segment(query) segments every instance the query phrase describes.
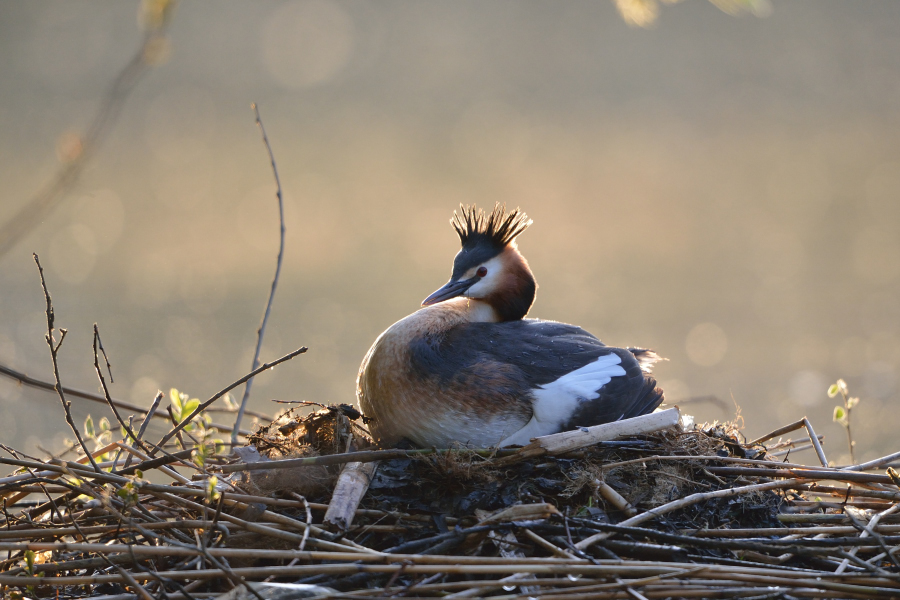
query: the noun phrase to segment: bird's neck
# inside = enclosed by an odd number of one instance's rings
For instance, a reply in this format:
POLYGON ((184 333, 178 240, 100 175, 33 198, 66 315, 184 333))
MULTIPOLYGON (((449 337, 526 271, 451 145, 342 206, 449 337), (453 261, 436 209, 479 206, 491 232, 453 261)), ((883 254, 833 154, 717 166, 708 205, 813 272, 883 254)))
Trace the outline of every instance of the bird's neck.
POLYGON ((447 319, 455 324, 470 322, 499 322, 502 320, 492 305, 483 300, 460 297, 436 304, 435 307, 441 309, 447 319))
POLYGON ((537 287, 536 281, 526 260, 515 248, 511 247, 507 250, 505 264, 507 270, 502 284, 492 293, 482 300, 490 305, 496 314, 499 321, 514 321, 523 319, 527 314, 534 301, 537 287))

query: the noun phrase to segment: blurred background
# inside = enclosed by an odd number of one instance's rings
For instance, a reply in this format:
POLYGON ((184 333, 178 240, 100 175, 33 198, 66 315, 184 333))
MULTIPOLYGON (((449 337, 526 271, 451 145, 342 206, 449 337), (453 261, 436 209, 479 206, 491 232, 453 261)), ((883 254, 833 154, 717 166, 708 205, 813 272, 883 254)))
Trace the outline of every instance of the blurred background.
MULTIPOLYGON (((269 361, 305 344, 310 352, 256 378, 250 408, 272 414, 280 408, 271 399, 353 403, 358 364, 376 336, 446 281, 459 242, 447 222, 459 203, 521 205, 535 223, 518 241, 541 286, 531 316, 579 324, 610 344, 651 347, 670 359, 655 369, 670 401, 712 395, 722 402, 684 404, 700 421, 732 418, 738 405, 751 438, 809 414, 833 462, 848 460, 845 433, 833 421, 828 386, 841 376, 861 402, 852 414, 859 460, 895 451, 900 338, 900 2, 816 0, 773 1, 769 10, 735 17, 702 0, 662 6, 651 28, 629 26, 609 0, 421 1, 306 0, 210 3, 183 0, 174 13, 158 66, 140 80, 77 184, 55 211, 0 259, 0 363, 51 380, 43 297, 31 252, 41 254, 59 325, 70 330, 60 355, 63 384, 93 391, 92 323, 97 322, 114 371, 113 396, 143 405, 171 386, 204 399, 249 371, 256 333, 275 267, 279 227, 272 172, 249 105, 258 102, 284 187, 287 234, 284 266, 261 358, 269 361)), ((76 137, 87 129, 112 81, 141 44, 137 2, 2 0, 0 9, 0 223, 7 221, 52 179, 76 137)), ((0 441, 31 452, 62 448, 67 432, 57 397, 0 379, 0 441)), ((97 404, 74 400, 76 422, 104 413, 97 404)))

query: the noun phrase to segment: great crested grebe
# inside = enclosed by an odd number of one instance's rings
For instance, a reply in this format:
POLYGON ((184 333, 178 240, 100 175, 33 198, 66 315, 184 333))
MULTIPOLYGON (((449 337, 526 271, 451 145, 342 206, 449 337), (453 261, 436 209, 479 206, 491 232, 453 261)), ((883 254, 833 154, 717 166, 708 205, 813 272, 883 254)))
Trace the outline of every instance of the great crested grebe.
POLYGON ((516 239, 532 222, 519 208, 509 212, 498 204, 490 214, 474 207, 463 207, 451 220, 463 247, 455 257, 450 281, 423 301, 423 308, 395 323, 378 337, 361 363, 357 384, 357 399, 376 441, 383 447, 395 446, 405 438, 419 446, 445 448, 455 445, 478 447, 525 445, 534 437, 650 413, 663 402, 663 394, 649 370, 660 357, 646 349, 610 347, 576 325, 524 318, 533 303, 537 286, 527 262, 516 247, 516 239))

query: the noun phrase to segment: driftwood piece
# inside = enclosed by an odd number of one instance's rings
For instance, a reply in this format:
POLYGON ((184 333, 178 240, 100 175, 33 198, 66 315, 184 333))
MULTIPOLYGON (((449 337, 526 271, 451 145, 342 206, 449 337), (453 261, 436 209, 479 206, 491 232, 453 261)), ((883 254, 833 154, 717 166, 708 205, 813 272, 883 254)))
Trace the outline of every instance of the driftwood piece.
POLYGON ((347 531, 350 527, 360 502, 368 489, 379 462, 352 462, 345 465, 339 476, 324 518, 324 524, 328 527, 341 532, 347 531))
POLYGON ((533 450, 542 450, 551 455, 561 454, 593 445, 602 441, 608 441, 623 436, 644 434, 676 426, 680 421, 680 410, 676 407, 669 409, 619 421, 539 437, 532 439, 531 443, 523 448, 524 453, 533 450))

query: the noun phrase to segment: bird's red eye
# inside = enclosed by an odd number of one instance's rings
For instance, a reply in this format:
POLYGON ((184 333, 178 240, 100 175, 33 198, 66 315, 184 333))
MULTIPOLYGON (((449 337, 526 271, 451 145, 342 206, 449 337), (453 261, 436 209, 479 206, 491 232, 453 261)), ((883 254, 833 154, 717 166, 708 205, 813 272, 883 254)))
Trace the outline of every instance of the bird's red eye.
POLYGON ((477 276, 482 278, 486 276, 488 272, 486 268, 487 267, 482 266, 480 267, 479 267, 476 273, 477 276))

